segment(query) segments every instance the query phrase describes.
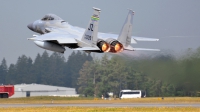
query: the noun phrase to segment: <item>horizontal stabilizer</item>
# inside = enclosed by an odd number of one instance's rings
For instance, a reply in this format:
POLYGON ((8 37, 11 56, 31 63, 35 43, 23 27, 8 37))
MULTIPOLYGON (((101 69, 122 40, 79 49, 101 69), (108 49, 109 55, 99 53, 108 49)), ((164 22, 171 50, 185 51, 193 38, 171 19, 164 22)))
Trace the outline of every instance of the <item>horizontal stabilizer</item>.
POLYGON ((134 48, 134 51, 139 51, 143 50, 148 51, 160 51, 160 49, 153 49, 141 48, 134 48))
POLYGON ((134 40, 139 41, 158 41, 160 40, 155 38, 151 38, 139 37, 133 37, 134 40))
POLYGON ((90 51, 100 51, 100 49, 96 47, 84 47, 80 48, 77 48, 72 50, 77 50, 90 51))
POLYGON ((129 45, 128 47, 124 48, 125 50, 136 51, 160 51, 160 49, 155 49, 141 48, 133 48, 133 47, 129 45))

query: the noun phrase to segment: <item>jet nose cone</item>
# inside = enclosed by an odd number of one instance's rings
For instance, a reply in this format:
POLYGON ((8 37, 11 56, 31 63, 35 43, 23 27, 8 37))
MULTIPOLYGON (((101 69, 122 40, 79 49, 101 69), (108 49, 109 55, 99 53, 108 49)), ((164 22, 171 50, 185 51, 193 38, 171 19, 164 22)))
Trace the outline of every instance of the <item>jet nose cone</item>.
POLYGON ((34 31, 33 24, 34 23, 31 23, 26 26, 31 30, 34 31))

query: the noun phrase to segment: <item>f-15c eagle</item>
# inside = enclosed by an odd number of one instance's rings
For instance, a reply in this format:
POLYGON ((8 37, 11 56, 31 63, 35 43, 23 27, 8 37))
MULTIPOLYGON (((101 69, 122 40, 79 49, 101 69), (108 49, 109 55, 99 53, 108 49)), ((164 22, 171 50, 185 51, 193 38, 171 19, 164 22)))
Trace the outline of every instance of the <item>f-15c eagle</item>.
POLYGON ((134 13, 134 11, 130 10, 129 11, 127 17, 119 35, 106 33, 98 33, 98 26, 100 17, 100 11, 102 11, 98 8, 94 8, 93 6, 94 11, 92 16, 91 17, 88 25, 86 29, 81 28, 73 26, 69 24, 65 21, 56 15, 54 14, 49 14, 45 15, 42 19, 38 20, 35 21, 27 26, 29 29, 42 35, 33 35, 33 38, 28 38, 28 40, 33 40, 36 45, 42 48, 49 50, 58 52, 63 53, 65 52, 65 47, 68 47, 74 50, 82 50, 88 52, 97 52, 102 53, 106 52, 117 53, 121 52, 124 50, 128 50, 133 51, 138 50, 142 50, 159 51, 159 49, 132 48, 131 43, 138 43, 135 41, 157 41, 160 39, 148 38, 136 37, 132 36, 132 25, 134 13))

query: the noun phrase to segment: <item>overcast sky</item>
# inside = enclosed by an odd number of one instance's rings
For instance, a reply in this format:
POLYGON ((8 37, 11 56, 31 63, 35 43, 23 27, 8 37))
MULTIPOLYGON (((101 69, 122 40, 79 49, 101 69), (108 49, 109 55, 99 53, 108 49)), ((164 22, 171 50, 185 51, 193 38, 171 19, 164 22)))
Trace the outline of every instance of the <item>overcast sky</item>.
MULTIPOLYGON (((34 33, 27 28, 27 24, 41 18, 46 14, 53 13, 59 16, 72 25, 81 27, 85 28, 89 21, 90 17, 93 12, 92 7, 97 7, 101 9, 100 21, 99 26, 99 32, 115 33, 117 34, 119 33, 124 22, 128 12, 127 9, 133 9, 135 12, 133 24, 133 35, 138 36, 154 38, 158 38, 161 40, 158 42, 140 42, 133 47, 154 48, 158 48, 162 50, 171 50, 175 52, 181 52, 189 48, 195 49, 200 46, 200 0, 31 0, 1 0, 0 7, 0 43, 0 61, 5 57, 8 64, 12 63, 16 63, 18 57, 22 55, 30 56, 34 60, 38 52, 43 54, 44 50, 36 46, 32 41, 28 41, 27 38, 31 38, 34 33)), ((65 55, 66 59, 69 54, 73 51, 68 48, 64 55, 65 55)))

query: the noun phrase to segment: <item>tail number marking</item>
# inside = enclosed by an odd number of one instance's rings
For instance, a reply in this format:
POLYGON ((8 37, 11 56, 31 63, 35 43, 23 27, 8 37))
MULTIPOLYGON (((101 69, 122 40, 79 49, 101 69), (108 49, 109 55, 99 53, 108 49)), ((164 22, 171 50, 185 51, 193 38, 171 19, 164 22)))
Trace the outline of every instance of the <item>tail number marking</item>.
POLYGON ((92 40, 92 36, 88 35, 86 35, 83 37, 87 40, 92 40))
POLYGON ((93 24, 90 24, 90 27, 87 29, 93 31, 93 24))

